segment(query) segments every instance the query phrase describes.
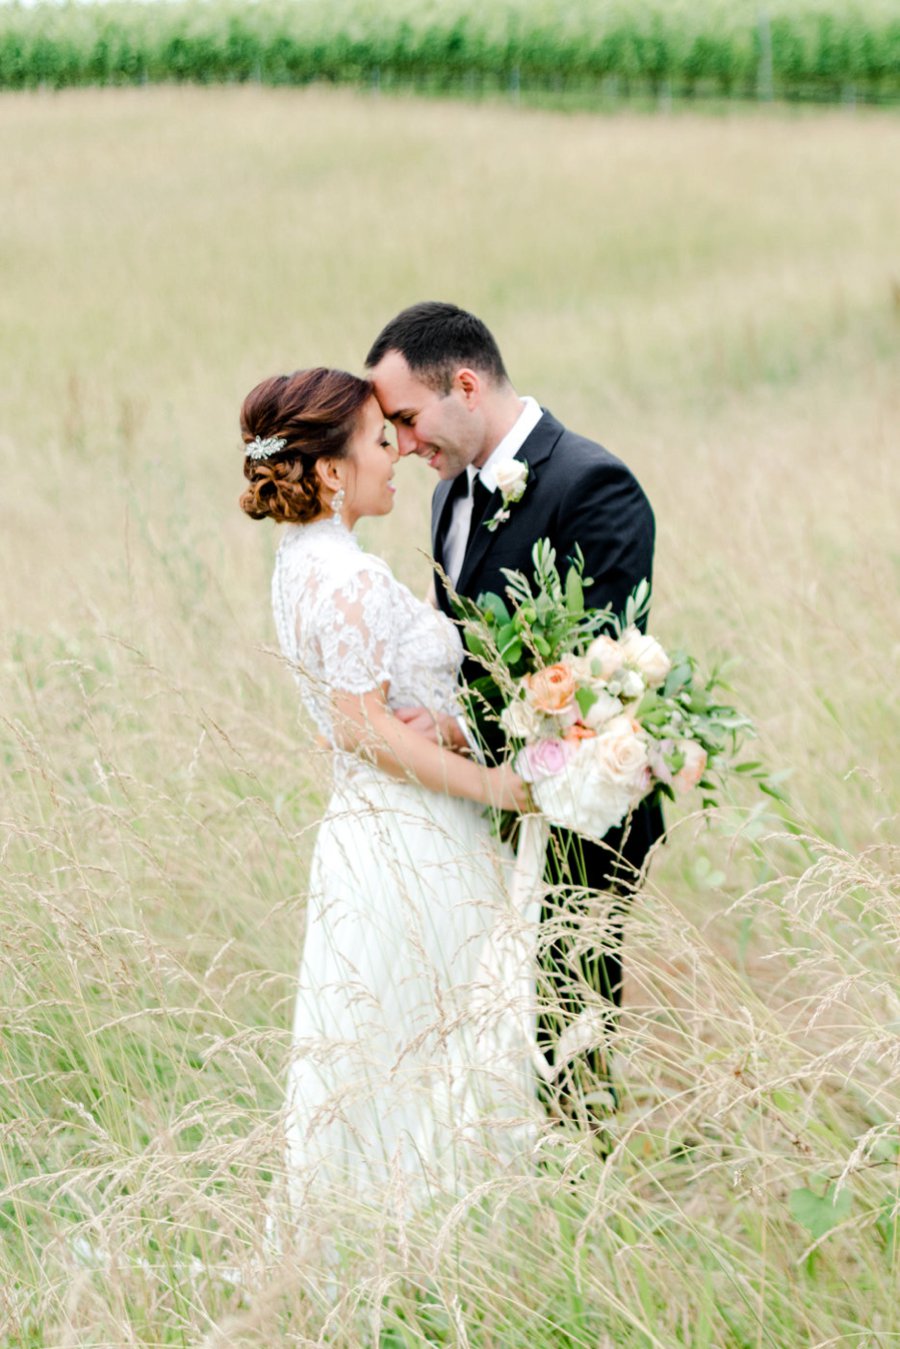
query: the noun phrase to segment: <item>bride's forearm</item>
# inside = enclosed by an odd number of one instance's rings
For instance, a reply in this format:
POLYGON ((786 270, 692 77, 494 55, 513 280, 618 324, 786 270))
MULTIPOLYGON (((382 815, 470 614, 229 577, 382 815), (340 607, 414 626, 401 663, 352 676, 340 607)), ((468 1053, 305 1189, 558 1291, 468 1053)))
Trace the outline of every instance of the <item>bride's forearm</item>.
POLYGON ((462 717, 449 714, 433 712, 419 705, 393 707, 391 711, 395 718, 415 732, 458 753, 468 754, 475 752, 475 740, 467 735, 462 717))
POLYGON ((434 742, 406 725, 392 714, 381 692, 374 692, 363 695, 339 695, 334 702, 335 735, 340 747, 373 760, 384 771, 399 778, 412 778, 428 789, 488 804, 505 805, 498 797, 505 796, 503 785, 496 772, 434 742))

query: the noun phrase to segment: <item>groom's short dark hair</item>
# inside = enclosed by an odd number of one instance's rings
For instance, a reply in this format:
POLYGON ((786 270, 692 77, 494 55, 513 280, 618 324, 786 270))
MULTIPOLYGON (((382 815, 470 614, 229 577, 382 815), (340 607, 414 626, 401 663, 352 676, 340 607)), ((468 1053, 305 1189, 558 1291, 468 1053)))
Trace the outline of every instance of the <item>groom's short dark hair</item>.
POLYGON ((508 377, 497 343, 484 323, 472 314, 450 303, 426 301, 410 306, 385 325, 370 349, 365 362, 367 369, 376 366, 388 352, 395 350, 404 357, 412 373, 430 387, 444 394, 449 393, 455 373, 460 367, 469 367, 499 383, 506 382, 508 377))

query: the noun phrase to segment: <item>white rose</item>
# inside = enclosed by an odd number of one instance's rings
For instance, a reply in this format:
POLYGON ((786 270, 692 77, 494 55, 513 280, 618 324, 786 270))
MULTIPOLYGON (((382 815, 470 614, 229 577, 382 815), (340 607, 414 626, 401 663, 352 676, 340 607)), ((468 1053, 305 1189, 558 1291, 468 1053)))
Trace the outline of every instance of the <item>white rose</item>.
POLYGON ((638 699, 643 693, 645 687, 643 677, 636 669, 621 669, 609 682, 609 687, 611 692, 619 694, 627 701, 638 699))
POLYGON ((563 771, 532 785, 532 791, 537 805, 551 823, 600 839, 622 822, 631 804, 630 791, 609 780, 599 766, 591 761, 589 750, 599 742, 594 738, 580 743, 577 751, 563 771))
POLYGON ((523 495, 525 490, 528 472, 528 466, 526 462, 515 459, 510 459, 497 466, 494 476, 504 501, 518 501, 523 495))
POLYGON ((623 633, 620 643, 626 660, 640 672, 649 688, 657 688, 664 682, 671 668, 671 661, 662 646, 654 637, 640 633, 636 627, 630 627, 623 633))
POLYGON ((636 723, 626 716, 619 716, 608 724, 612 728, 593 738, 582 740, 562 771, 535 784, 532 788, 537 805, 552 823, 600 839, 621 823, 627 814, 648 791, 651 781, 646 745, 634 730, 636 723))
POLYGON ((634 736, 638 735, 640 731, 640 725, 637 720, 623 711, 621 715, 607 724, 606 728, 606 732, 616 735, 623 736, 631 735, 634 736))
POLYGON ((582 684, 589 684, 592 679, 592 673, 590 663, 586 656, 579 656, 570 652, 561 654, 559 662, 571 669, 577 681, 582 684))
POLYGON ((508 736, 519 739, 528 740, 536 738, 540 732, 542 720, 540 715, 527 699, 519 697, 506 706, 500 715, 500 722, 503 729, 508 736))
POLYGON ((590 729, 597 730, 613 718, 622 714, 622 704, 605 689, 595 688, 596 700, 589 709, 584 718, 585 723, 590 729))
POLYGON ((609 680, 624 664, 625 658, 621 648, 617 642, 607 634, 603 634, 594 639, 585 653, 585 657, 593 668, 595 664, 599 667, 598 672, 600 679, 609 680))

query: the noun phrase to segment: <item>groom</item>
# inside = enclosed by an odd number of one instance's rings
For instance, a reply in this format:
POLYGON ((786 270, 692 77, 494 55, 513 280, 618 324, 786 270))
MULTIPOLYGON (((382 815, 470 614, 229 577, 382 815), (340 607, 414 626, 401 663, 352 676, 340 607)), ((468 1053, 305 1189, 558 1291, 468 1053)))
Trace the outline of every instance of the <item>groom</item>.
MULTIPOLYGON (((563 577, 578 546, 585 556, 585 606, 622 611, 629 594, 642 579, 652 580, 654 521, 648 500, 629 468, 599 445, 567 429, 532 398, 519 396, 510 382, 494 337, 479 319, 451 304, 424 301, 403 311, 384 327, 365 358, 380 405, 396 429, 399 453, 423 457, 439 476, 432 503, 432 538, 434 558, 461 595, 475 599, 483 592, 505 593, 504 567, 533 575, 532 548, 538 538, 550 539, 563 577), (510 480, 512 460, 528 465, 525 490, 498 528, 485 527, 504 504, 497 480, 510 480)), ((590 1001, 607 1025, 621 1000, 621 949, 623 912, 644 867, 647 853, 663 832, 661 810, 641 804, 627 829, 612 830, 600 846, 555 829, 548 852, 547 877, 553 887, 542 914, 542 967, 553 1010, 539 1013, 537 1035, 553 1070, 557 1105, 568 1114, 579 1113, 593 1092, 598 1103, 609 1078, 605 1035, 595 1033, 586 1054, 566 1054, 559 1035, 590 1001), (603 917, 601 944, 586 944, 579 934, 589 915, 592 937, 603 917)), ((415 728, 461 747, 461 730, 448 718, 439 727, 422 708, 401 713, 415 728)), ((437 578, 437 601, 446 614, 452 612, 444 583, 437 578)), ((486 727, 486 737, 496 751, 498 728, 486 727)), ((472 662, 462 672, 470 679, 484 672, 472 662)))

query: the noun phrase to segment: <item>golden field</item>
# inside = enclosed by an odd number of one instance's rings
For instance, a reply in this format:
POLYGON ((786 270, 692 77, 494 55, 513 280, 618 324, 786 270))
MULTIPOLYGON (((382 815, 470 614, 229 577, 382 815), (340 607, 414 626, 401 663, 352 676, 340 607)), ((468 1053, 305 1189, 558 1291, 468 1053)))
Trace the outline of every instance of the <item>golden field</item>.
MULTIPOLYGON (((328 91, 150 89, 0 97, 1 443, 5 483, 0 551, 0 779, 3 1033, 0 1042, 0 1344, 888 1345, 900 1334, 897 1223, 900 1097, 899 900, 896 892, 897 462, 900 403, 900 209, 895 188, 900 126, 891 113, 765 109, 594 117, 328 91), (456 1227, 452 1261, 428 1227, 349 1257, 343 1293, 318 1300, 264 1244, 266 1194, 279 1165, 277 1121, 312 831, 327 790, 327 770, 298 717, 293 684, 276 656, 267 594, 274 533, 240 516, 239 404, 262 376, 315 363, 357 369, 383 320, 418 298, 452 299, 482 315, 498 338, 514 383, 633 466, 657 511, 658 539, 653 631, 704 658, 730 657, 733 688, 760 728, 760 753, 790 794, 786 810, 741 793, 708 828, 681 809, 629 929, 619 1145, 605 1164, 572 1149, 568 1183, 524 1177, 513 1226, 488 1241, 490 1209, 456 1227), (791 1195, 851 1196, 819 1243, 791 1195)), ((428 582, 428 469, 400 464, 396 511, 362 531, 416 590, 428 582)))

